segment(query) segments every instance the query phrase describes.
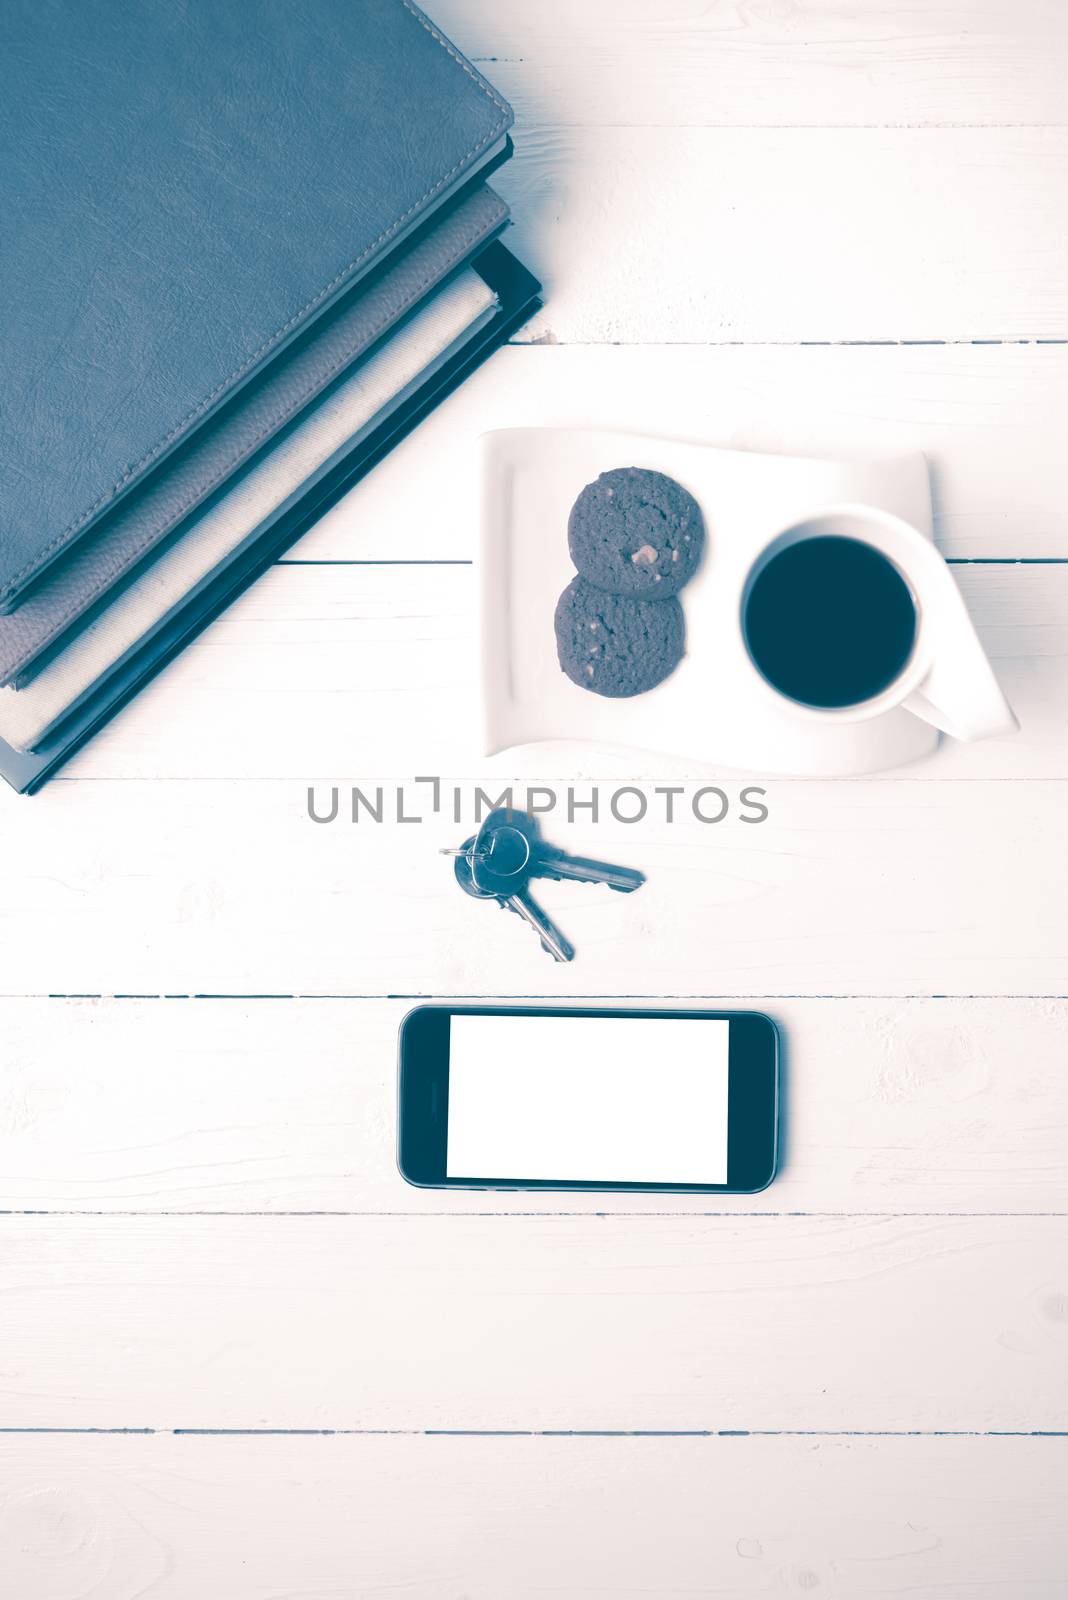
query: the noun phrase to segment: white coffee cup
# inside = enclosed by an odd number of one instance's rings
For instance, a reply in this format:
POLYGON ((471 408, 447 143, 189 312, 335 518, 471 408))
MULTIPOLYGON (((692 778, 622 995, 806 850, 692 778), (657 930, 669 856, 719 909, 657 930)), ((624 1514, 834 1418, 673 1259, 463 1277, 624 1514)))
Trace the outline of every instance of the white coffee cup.
MULTIPOLYGON (((906 583, 914 603, 916 623, 912 649, 897 675, 877 694, 855 704, 825 708, 808 705, 776 690, 798 716, 819 724, 861 722, 901 706, 955 739, 970 741, 1014 732, 1019 723, 999 687, 950 570, 930 540, 901 518, 870 506, 845 504, 826 507, 781 531, 766 544, 750 567, 743 589, 740 620, 744 639, 746 606, 756 577, 773 558, 790 546, 811 538, 840 537, 869 544, 889 561, 906 583)), ((750 660, 757 672, 760 668, 750 652, 750 660)))

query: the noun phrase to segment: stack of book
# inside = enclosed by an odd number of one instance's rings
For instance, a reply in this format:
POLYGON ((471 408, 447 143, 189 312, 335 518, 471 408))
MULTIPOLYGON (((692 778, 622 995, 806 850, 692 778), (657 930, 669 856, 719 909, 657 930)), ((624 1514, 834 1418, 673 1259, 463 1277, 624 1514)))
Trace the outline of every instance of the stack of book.
POLYGON ((147 0, 9 0, 5 13, 9 66, 0 116, 5 233, 0 279, 6 310, 5 382, 0 391, 0 773, 21 792, 34 789, 538 306, 539 285, 499 241, 509 211, 485 179, 511 152, 511 108, 409 0, 190 0, 178 7, 147 0))

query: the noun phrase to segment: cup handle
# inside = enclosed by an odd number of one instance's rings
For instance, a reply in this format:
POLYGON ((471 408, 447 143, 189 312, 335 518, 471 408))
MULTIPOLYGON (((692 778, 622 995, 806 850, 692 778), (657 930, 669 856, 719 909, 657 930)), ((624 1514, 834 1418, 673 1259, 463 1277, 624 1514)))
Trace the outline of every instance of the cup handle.
POLYGON ((921 719, 956 739, 967 742, 1016 732, 1019 722, 1003 694, 958 592, 956 627, 939 629, 935 659, 925 678, 902 702, 905 708, 921 719))

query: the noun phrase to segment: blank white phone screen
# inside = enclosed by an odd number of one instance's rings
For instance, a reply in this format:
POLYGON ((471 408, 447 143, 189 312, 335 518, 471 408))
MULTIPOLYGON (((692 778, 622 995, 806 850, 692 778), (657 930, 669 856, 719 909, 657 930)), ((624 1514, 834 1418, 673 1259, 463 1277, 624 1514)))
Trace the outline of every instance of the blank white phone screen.
POLYGON ((727 1183, 729 1021, 713 1019, 559 1017, 452 1015, 450 1025, 446 1177, 671 1184, 727 1183))

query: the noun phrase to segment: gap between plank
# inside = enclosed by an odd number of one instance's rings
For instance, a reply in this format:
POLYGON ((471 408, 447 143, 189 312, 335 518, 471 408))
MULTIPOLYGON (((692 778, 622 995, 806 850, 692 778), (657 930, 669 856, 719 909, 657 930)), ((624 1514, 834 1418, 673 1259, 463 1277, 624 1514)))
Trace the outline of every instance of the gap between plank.
MULTIPOLYGON (((321 559, 294 559, 282 557, 275 562, 274 566, 315 567, 347 567, 351 566, 370 567, 392 566, 407 567, 414 566, 471 567, 475 565, 473 558, 414 558, 410 560, 396 559, 325 558, 321 559)), ((991 565, 999 566, 1059 565, 1068 563, 1068 557, 1027 558, 1005 556, 984 558, 944 557, 949 566, 991 565)))
POLYGON ((366 1437, 583 1439, 590 1438, 639 1439, 687 1438, 702 1439, 763 1438, 973 1438, 977 1439, 1034 1438, 1060 1439, 1068 1437, 1068 1430, 1000 1429, 996 1430, 792 1429, 695 1429, 691 1430, 655 1429, 544 1429, 292 1428, 239 1428, 118 1426, 114 1427, 0 1427, 0 1436, 46 1435, 115 1435, 185 1437, 366 1437))
POLYGON ((783 339, 755 340, 751 339, 695 340, 561 340, 554 335, 551 339, 546 336, 537 336, 528 339, 514 338, 507 343, 511 348, 531 348, 539 346, 582 348, 699 348, 859 348, 972 347, 1059 346, 1068 344, 1068 338, 1027 337, 1023 338, 977 337, 952 339, 900 338, 836 340, 832 339, 783 339))
POLYGON ((891 1002, 976 1000, 1005 1002, 1064 1001, 1068 996, 1058 993, 829 993, 823 994, 801 993, 657 994, 604 995, 601 991, 567 994, 510 990, 498 993, 456 995, 452 992, 248 993, 131 993, 57 992, 26 994, 0 994, 0 1001, 22 999, 136 1001, 308 1001, 457 1001, 464 1004, 518 1000, 542 1000, 564 1005, 591 1000, 608 1000, 625 1007, 631 1001, 678 1001, 694 1006, 710 1001, 738 1001, 753 1002, 786 1000, 807 1001, 870 1001, 891 1002))
MULTIPOLYGON (((426 1219, 491 1219, 666 1220, 686 1222, 690 1220, 725 1218, 734 1221, 745 1219, 890 1220, 906 1222, 917 1220, 1060 1220, 1068 1217, 1068 1211, 932 1211, 768 1210, 736 1209, 640 1211, 599 1209, 594 1211, 536 1210, 433 1210, 249 1209, 86 1209, 25 1207, 0 1209, 0 1217, 31 1217, 183 1219, 189 1218, 266 1219, 278 1218, 395 1220, 426 1219)), ((686 1191, 679 1191, 679 1198, 688 1198, 686 1191)))
POLYGON ((470 558, 361 559, 355 558, 317 559, 299 559, 283 557, 274 562, 275 566, 327 567, 336 566, 399 566, 403 567, 416 566, 474 566, 474 561, 470 558))

